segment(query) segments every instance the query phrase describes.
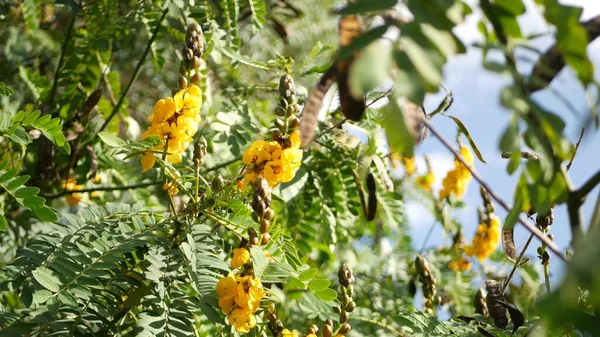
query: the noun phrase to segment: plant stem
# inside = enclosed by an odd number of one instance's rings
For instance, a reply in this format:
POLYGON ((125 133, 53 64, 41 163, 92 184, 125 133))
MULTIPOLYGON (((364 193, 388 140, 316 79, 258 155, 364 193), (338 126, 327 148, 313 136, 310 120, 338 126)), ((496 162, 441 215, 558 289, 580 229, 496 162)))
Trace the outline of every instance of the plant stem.
POLYGON ((407 334, 403 332, 396 329, 389 325, 370 318, 362 317, 350 316, 349 319, 354 320, 370 323, 376 325, 389 331, 399 336, 405 337, 409 336, 407 334))
POLYGON ((421 246, 420 251, 421 253, 425 248, 426 244, 428 241, 435 227, 435 225, 437 222, 437 220, 434 220, 430 226, 430 227, 425 237, 421 246))
MULTIPOLYGON (((432 127, 428 120, 424 120, 423 122, 436 137, 448 150, 452 152, 456 159, 462 163, 470 172, 475 180, 488 191, 491 197, 503 208, 508 212, 511 212, 511 207, 494 192, 478 173, 473 170, 450 144, 437 130, 432 127)), ((544 243, 562 260, 566 262, 566 258, 554 242, 550 240, 538 229, 526 221, 518 217, 518 222, 522 224, 526 229, 544 243)), ((600 182, 600 171, 598 179, 600 182)))
POLYGON ((348 118, 344 118, 332 126, 323 131, 314 137, 306 146, 307 146, 321 137, 330 131, 338 127, 344 123, 348 120, 348 118))
POLYGON ((502 292, 503 293, 505 292, 511 280, 515 273, 517 268, 521 265, 521 262, 525 253, 527 250, 534 236, 535 235, 531 234, 526 242, 517 259, 514 264, 514 265, 509 274, 506 278, 503 285, 502 292))
POLYGON ((547 294, 550 294, 551 292, 550 282, 549 277, 549 264, 545 264, 544 267, 544 271, 545 283, 547 294))
POLYGON ((55 198, 74 193, 88 193, 98 191, 108 191, 127 190, 147 187, 161 184, 161 182, 145 182, 147 183, 132 184, 134 185, 117 186, 101 187, 84 189, 80 190, 65 190, 55 193, 42 194, 41 196, 48 199, 55 198))
POLYGON ((239 156, 228 161, 214 166, 206 169, 204 172, 209 172, 217 170, 225 167, 238 161, 242 159, 242 156, 239 156))
POLYGON ((168 5, 164 10, 154 29, 151 37, 148 42, 144 51, 141 56, 141 57, 131 77, 129 82, 121 94, 119 100, 108 117, 98 131, 98 133, 104 130, 107 126, 111 120, 118 112, 125 98, 133 83, 136 79, 139 73, 147 55, 152 45, 156 38, 161 27, 162 22, 166 16, 168 12, 168 5))
POLYGON ((53 84, 50 95, 49 108, 50 113, 52 114, 54 107, 54 102, 58 87, 58 83, 67 48, 72 35, 72 33, 77 16, 77 11, 73 12, 73 16, 68 28, 67 31, 64 43, 63 42, 61 53, 55 74, 53 84))
POLYGON ((574 152, 569 162, 566 167, 567 172, 570 168, 573 162, 578 150, 585 132, 585 127, 582 127, 580 135, 578 140, 576 143, 575 147, 574 152))

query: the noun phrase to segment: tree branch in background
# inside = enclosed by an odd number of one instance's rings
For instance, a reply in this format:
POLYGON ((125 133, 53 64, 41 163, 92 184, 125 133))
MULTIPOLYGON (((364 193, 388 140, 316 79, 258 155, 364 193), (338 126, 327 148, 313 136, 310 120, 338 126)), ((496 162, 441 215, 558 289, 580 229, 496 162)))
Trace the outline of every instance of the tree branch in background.
MULTIPOLYGON (((473 170, 443 136, 435 129, 434 129, 426 118, 423 122, 431 132, 447 149, 453 153, 454 157, 464 165, 470 172, 475 180, 488 191, 491 197, 503 208, 508 212, 511 212, 511 207, 496 194, 477 172, 473 170)), ((522 224, 526 229, 540 240, 562 260, 566 262, 566 258, 557 245, 547 237, 538 229, 526 221, 518 217, 518 222, 522 224)))
POLYGON ((58 83, 60 76, 66 52, 67 47, 71 38, 78 11, 74 11, 72 19, 67 30, 65 40, 62 46, 61 54, 59 60, 56 71, 54 75, 54 79, 53 84, 50 95, 49 110, 50 114, 52 114, 54 109, 54 104, 55 98, 58 88, 58 83))
POLYGON ((163 12, 156 25, 145 49, 125 89, 121 94, 118 102, 114 107, 112 111, 98 131, 98 133, 104 130, 112 119, 118 112, 125 98, 133 83, 136 79, 139 73, 147 55, 150 49, 156 38, 161 27, 162 22, 166 16, 168 12, 168 6, 163 12))
MULTIPOLYGON (((548 86, 565 65, 565 61, 563 56, 557 45, 555 43, 545 54, 541 56, 537 63, 536 63, 532 72, 531 78, 527 86, 530 93, 543 89, 548 86)), ((588 44, 600 36, 600 16, 597 16, 581 24, 588 33, 588 44)))
POLYGON ((61 197, 67 195, 75 193, 87 193, 99 191, 108 191, 127 190, 147 187, 162 184, 162 182, 146 182, 132 185, 116 186, 100 187, 92 188, 77 190, 64 190, 59 192, 53 193, 40 194, 40 196, 48 199, 61 197))

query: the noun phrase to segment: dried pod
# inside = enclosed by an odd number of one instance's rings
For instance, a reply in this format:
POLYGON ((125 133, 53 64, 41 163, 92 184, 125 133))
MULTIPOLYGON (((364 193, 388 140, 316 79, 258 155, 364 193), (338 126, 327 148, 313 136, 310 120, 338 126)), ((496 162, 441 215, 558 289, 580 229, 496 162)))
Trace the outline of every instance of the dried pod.
POLYGON ((516 257, 516 246, 514 242, 514 228, 503 228, 501 237, 503 249, 506 256, 509 260, 514 262, 516 257))
POLYGON ((489 315, 486 302, 486 299, 484 295, 484 290, 481 288, 476 292, 474 300, 474 305, 475 313, 481 314, 482 315, 487 316, 489 315))
POLYGON ((506 315, 507 311, 505 307, 501 305, 499 301, 504 301, 504 297, 500 289, 500 285, 498 281, 494 280, 487 280, 485 283, 485 288, 487 292, 486 303, 488 308, 489 314, 494 320, 494 325, 498 328, 503 329, 507 326, 508 322, 506 315))
POLYGON ((523 313, 513 304, 500 300, 498 300, 498 303, 508 310, 512 323, 513 321, 513 325, 512 336, 517 331, 519 327, 523 325, 525 321, 525 317, 523 313))

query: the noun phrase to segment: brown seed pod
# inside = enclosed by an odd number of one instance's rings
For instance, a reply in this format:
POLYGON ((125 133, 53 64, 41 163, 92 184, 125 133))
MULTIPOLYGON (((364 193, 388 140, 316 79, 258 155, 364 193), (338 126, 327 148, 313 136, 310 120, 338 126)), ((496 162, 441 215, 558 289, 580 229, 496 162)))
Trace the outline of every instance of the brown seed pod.
POLYGON ((514 242, 514 228, 504 228, 502 231, 502 237, 501 235, 503 249, 506 256, 509 260, 514 262, 516 257, 516 246, 514 242))
POLYGON ((504 297, 500 289, 500 285, 498 281, 494 280, 487 280, 485 283, 486 292, 487 290, 486 302, 490 316, 494 319, 494 325, 499 328, 503 329, 507 326, 508 322, 506 315, 507 311, 505 307, 501 305, 499 301, 504 301, 504 297))
POLYGON ((486 299, 484 295, 484 290, 481 288, 476 292, 474 300, 474 305, 475 313, 482 314, 480 315, 488 316, 489 314, 487 307, 486 299))

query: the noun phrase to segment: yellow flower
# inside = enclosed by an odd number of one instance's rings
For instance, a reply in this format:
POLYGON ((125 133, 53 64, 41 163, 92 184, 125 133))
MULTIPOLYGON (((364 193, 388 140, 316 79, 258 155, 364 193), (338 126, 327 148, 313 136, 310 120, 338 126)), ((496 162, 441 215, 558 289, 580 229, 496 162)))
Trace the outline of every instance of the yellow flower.
POLYGON ((466 258, 462 257, 457 260, 451 261, 448 266, 451 270, 456 271, 467 271, 471 269, 471 264, 466 258))
POLYGON ((259 174, 257 173, 252 171, 246 170, 242 188, 239 189, 243 191, 243 187, 247 186, 251 183, 255 181, 259 176, 259 174))
POLYGON ((163 190, 167 191, 169 195, 173 196, 178 194, 179 190, 178 189, 178 185, 176 181, 174 180, 168 180, 170 181, 166 181, 163 186, 163 190))
POLYGON ((411 176, 416 172, 416 168, 414 156, 412 157, 402 157, 402 163, 405 169, 406 174, 407 176, 411 176))
POLYGON ((309 334, 305 337, 317 337, 317 335, 313 334, 309 334))
POLYGON ((426 174, 418 177, 416 181, 418 185, 419 185, 424 189, 431 192, 435 178, 434 172, 430 171, 426 174))
POLYGON ((229 324, 234 326, 237 331, 243 333, 248 333, 256 324, 256 319, 253 313, 246 309, 238 308, 233 310, 233 311, 229 316, 229 324))
MULTIPOLYGON (((60 187, 68 191, 73 191, 82 190, 83 186, 77 184, 77 180, 74 178, 69 178, 68 180, 64 181, 63 180, 60 187)), ((74 206, 78 205, 83 198, 83 195, 79 193, 72 193, 66 197, 66 201, 70 206, 74 206)))
POLYGON ((258 165, 266 161, 271 159, 271 155, 264 148, 267 142, 262 140, 258 140, 253 143, 244 153, 242 158, 244 163, 249 165, 256 164, 258 165))
POLYGON ((264 178, 266 179, 270 186, 274 186, 281 182, 283 178, 284 172, 284 168, 281 160, 273 160, 275 161, 270 161, 265 165, 264 170, 264 178))
POLYGON ((244 248, 235 248, 233 252, 233 256, 231 262, 231 267, 233 268, 237 268, 244 265, 250 261, 250 254, 248 250, 244 248))
MULTIPOLYGON (((173 163, 178 163, 182 161, 182 156, 197 131, 200 118, 199 114, 202 103, 202 93, 199 87, 193 85, 178 92, 174 98, 167 98, 159 100, 155 105, 150 120, 152 124, 143 134, 141 138, 144 139, 156 135, 163 141, 151 150, 158 151, 162 151, 165 147, 165 138, 167 141, 166 145, 168 154, 167 160, 173 163)), ((149 151, 141 160, 142 171, 144 172, 153 167, 155 163, 154 155, 149 151)))
POLYGON ((224 297, 219 299, 218 304, 222 311, 227 314, 228 313, 231 311, 235 302, 233 297, 224 297))
POLYGON ((218 282, 216 288, 217 295, 221 298, 233 298, 237 294, 237 290, 238 284, 236 280, 233 275, 229 275, 229 276, 221 278, 218 282))
POLYGON ((465 247, 465 253, 469 256, 476 256, 481 262, 488 258, 495 250, 500 240, 500 234, 501 228, 500 219, 491 213, 489 220, 489 224, 484 222, 479 225, 476 233, 471 244, 465 247))
MULTIPOLYGON (((455 160, 455 168, 448 172, 442 183, 443 187, 440 191, 439 195, 441 199, 447 198, 450 194, 454 194, 457 198, 461 198, 465 193, 472 176, 469 170, 456 159, 455 160)), ((460 151, 462 156, 470 167, 473 165, 474 159, 468 147, 462 145, 460 151)))
POLYGON ((289 329, 284 329, 282 332, 282 337, 299 337, 299 335, 298 331, 295 330, 291 331, 287 330, 289 329))
POLYGON ((299 130, 295 130, 289 135, 289 139, 292 144, 292 148, 296 148, 297 149, 300 147, 301 143, 301 139, 299 130))

